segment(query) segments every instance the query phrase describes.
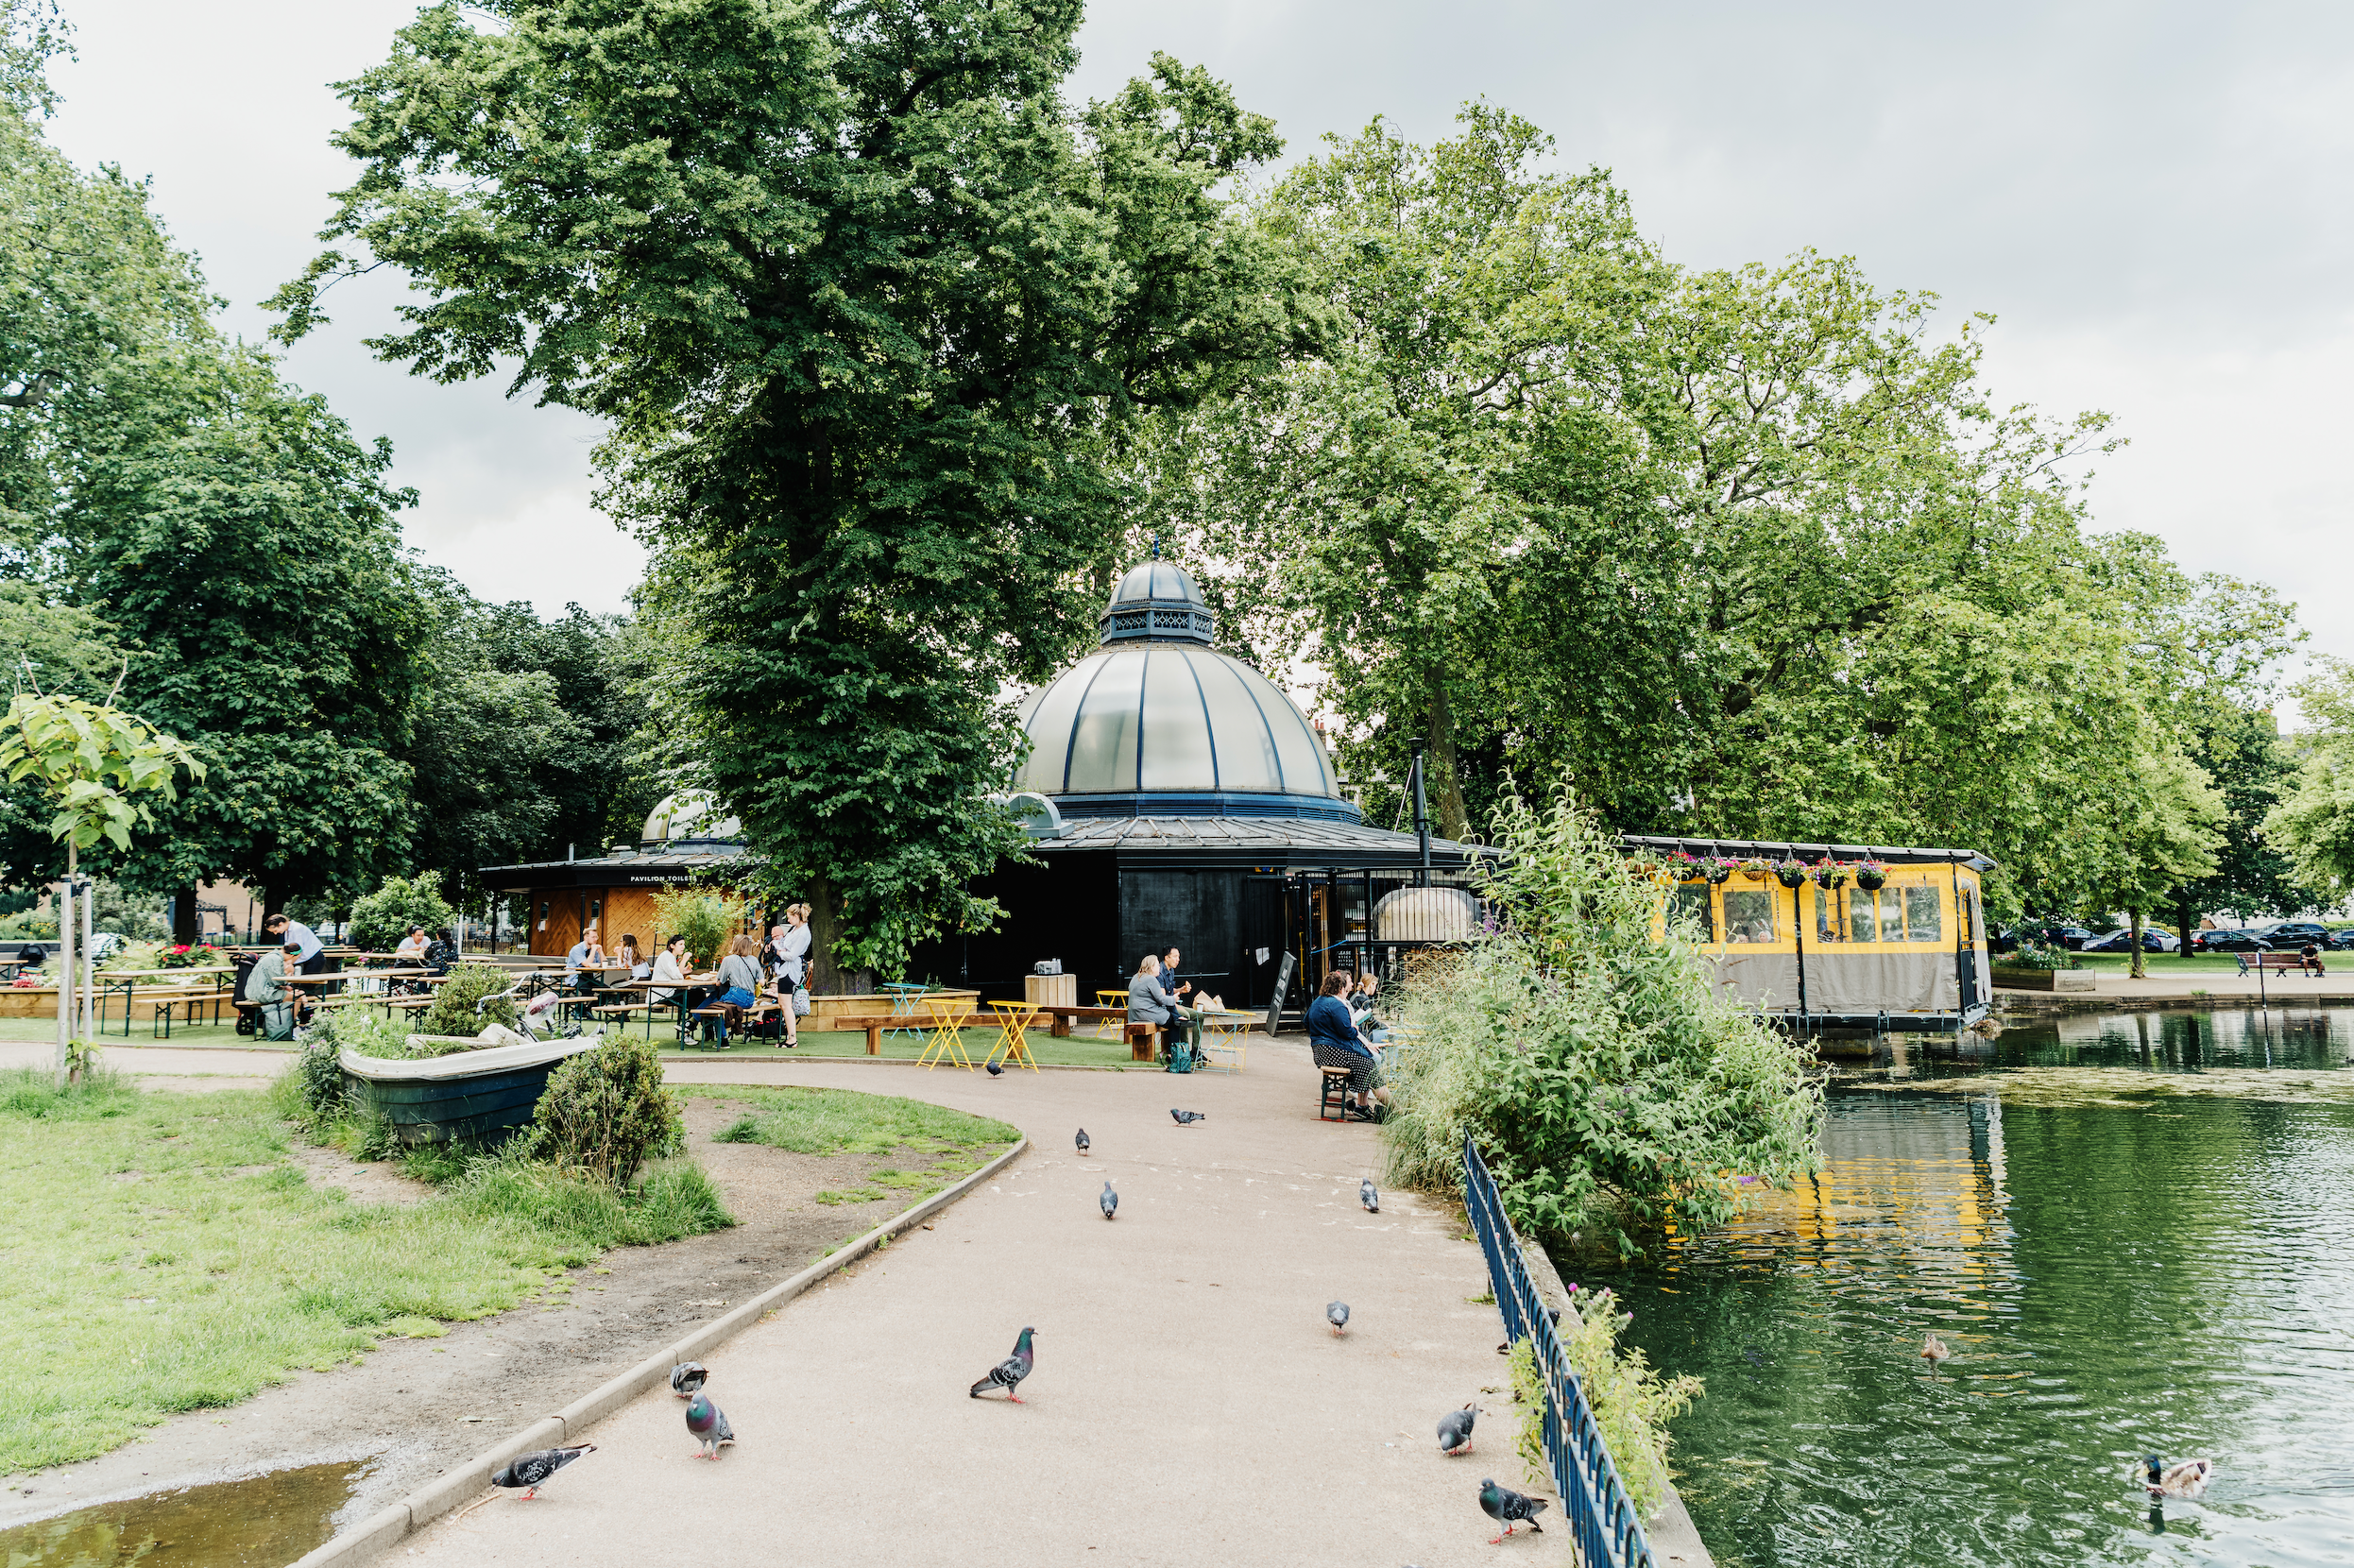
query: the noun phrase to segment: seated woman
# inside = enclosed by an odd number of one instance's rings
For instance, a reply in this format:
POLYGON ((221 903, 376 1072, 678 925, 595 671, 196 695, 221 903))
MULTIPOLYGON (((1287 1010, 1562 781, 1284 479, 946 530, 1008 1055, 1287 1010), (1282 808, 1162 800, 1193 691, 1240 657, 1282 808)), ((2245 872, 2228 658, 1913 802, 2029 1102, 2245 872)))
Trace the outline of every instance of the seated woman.
POLYGON ((1127 1019, 1129 1023, 1149 1023, 1154 1026, 1156 1032, 1169 1023, 1173 1015, 1160 985, 1160 962, 1156 956, 1146 955, 1129 984, 1127 1019))
POLYGON ((423 926, 412 925, 396 947, 393 956, 396 961, 402 963, 421 962, 428 943, 423 926))
POLYGON ((1374 1014, 1373 1010, 1378 998, 1380 980, 1378 975, 1369 972, 1360 978, 1355 990, 1347 1000, 1352 1018, 1361 1039, 1376 1047, 1387 1044, 1390 1036, 1389 1029, 1374 1014))
MULTIPOLYGON (((720 991, 713 1000, 722 1005, 745 1010, 754 1009, 763 980, 757 959, 757 947, 750 935, 739 934, 732 939, 718 967, 720 991)), ((720 1045, 725 1045, 729 1036, 724 1017, 717 1031, 720 1045)))
POLYGON ((651 972, 651 965, 640 948, 635 934, 624 934, 619 948, 613 956, 613 963, 628 965, 630 980, 646 980, 651 972))
POLYGON ((1320 994, 1310 1004, 1305 1017, 1313 1059, 1320 1067, 1339 1067, 1348 1069, 1347 1088, 1352 1099, 1350 1114, 1362 1120, 1378 1120, 1372 1101, 1387 1106, 1390 1096, 1380 1076, 1377 1054, 1361 1039, 1344 999, 1354 982, 1351 973, 1336 969, 1326 976, 1320 994))

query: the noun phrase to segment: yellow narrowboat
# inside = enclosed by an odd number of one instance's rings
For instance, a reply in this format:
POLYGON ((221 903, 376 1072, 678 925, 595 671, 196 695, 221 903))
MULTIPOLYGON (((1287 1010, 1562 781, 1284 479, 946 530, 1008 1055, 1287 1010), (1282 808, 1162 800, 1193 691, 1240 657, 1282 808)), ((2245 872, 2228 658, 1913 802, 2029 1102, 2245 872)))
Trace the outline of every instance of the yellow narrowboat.
POLYGON ((1704 934, 1704 949, 1728 995, 1801 1029, 1868 1028, 1878 1031, 1958 1031, 1987 1015, 1992 998, 1980 881, 1996 863, 1976 850, 1628 836, 1620 842, 1630 861, 1665 888, 1663 911, 1690 915, 1704 934))

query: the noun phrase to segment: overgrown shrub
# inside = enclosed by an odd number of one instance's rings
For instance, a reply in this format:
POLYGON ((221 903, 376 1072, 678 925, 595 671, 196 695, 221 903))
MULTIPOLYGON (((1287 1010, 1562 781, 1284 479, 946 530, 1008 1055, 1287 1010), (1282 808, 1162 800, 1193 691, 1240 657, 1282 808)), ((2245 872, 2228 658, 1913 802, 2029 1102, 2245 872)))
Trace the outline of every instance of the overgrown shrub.
POLYGON ((454 912, 440 895, 437 874, 426 870, 412 878, 389 877, 376 892, 361 898, 352 906, 347 934, 352 944, 364 949, 384 952, 394 950, 412 926, 423 927, 428 933, 437 932, 453 923, 454 912))
POLYGON ((1558 1327, 1565 1351, 1630 1498, 1646 1516, 1663 1505, 1670 1489, 1667 1462, 1670 1441, 1668 1423, 1686 1409, 1702 1391, 1702 1380, 1687 1375, 1663 1379, 1639 1348, 1619 1346, 1617 1340, 1632 1315, 1619 1311, 1617 1300, 1610 1290, 1587 1291, 1573 1288, 1558 1327))
POLYGON ((625 1186, 647 1158, 674 1151, 683 1145, 683 1119, 676 1097, 664 1087, 659 1057, 653 1041, 614 1036, 596 1048, 565 1060, 552 1073, 536 1110, 528 1152, 565 1170, 583 1173, 614 1187, 625 1186))
POLYGON ((439 986, 433 1006, 426 1010, 418 1031, 428 1035, 465 1036, 477 1035, 486 1025, 495 1022, 513 1029, 520 1019, 511 999, 490 1000, 478 1014, 475 1005, 485 997, 512 988, 516 977, 494 965, 472 964, 454 967, 449 980, 439 986))
POLYGON ((1485 889, 1500 914, 1457 963, 1424 966, 1404 989, 1402 1015, 1421 1035, 1390 1080, 1397 1099, 1384 1130, 1393 1180, 1447 1193, 1460 1188, 1460 1148, 1467 1133, 1477 1139, 1514 1224, 1536 1236, 1583 1232, 1613 1239, 1628 1255, 1640 1251, 1634 1232, 1655 1230, 1669 1217, 1699 1228, 1730 1219, 1757 1184, 1781 1184, 1812 1167, 1821 1108, 1807 1052, 1760 1016, 1723 997, 1693 925, 1664 918, 1658 885, 1629 873, 1609 833, 1565 792, 1544 812, 1510 799, 1496 814, 1497 841, 1506 855, 1485 889))
POLYGON ((689 887, 665 890, 656 895, 655 904, 659 931, 649 944, 666 943, 672 936, 686 935, 690 954, 699 967, 715 963, 724 945, 742 930, 746 909, 743 901, 706 889, 689 887))

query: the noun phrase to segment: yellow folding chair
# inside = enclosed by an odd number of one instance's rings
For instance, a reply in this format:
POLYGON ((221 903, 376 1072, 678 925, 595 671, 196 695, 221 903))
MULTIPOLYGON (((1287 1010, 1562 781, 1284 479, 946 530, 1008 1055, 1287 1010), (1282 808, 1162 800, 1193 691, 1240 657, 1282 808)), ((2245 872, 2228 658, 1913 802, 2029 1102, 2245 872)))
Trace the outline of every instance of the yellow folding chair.
POLYGON ((1118 1042, 1125 1042, 1126 1022, 1125 1010, 1129 994, 1124 990, 1099 990, 1095 991, 1099 1008, 1117 1008, 1122 1010, 1121 1016, 1099 1019, 1095 1037, 1118 1042))
POLYGON ((916 1064, 930 1068, 953 1060, 969 1071, 975 1067, 962 1043, 961 1031, 974 1010, 961 999, 945 1001, 923 998, 922 1004, 931 1017, 931 1033, 916 1064))
POLYGON ((998 1015, 998 1036, 984 1060, 984 1065, 993 1061, 999 1062, 1001 1065, 1024 1065, 1033 1071, 1039 1069, 1026 1044, 1026 1028, 1042 1016, 1029 1002, 992 1000, 987 1004, 998 1015))

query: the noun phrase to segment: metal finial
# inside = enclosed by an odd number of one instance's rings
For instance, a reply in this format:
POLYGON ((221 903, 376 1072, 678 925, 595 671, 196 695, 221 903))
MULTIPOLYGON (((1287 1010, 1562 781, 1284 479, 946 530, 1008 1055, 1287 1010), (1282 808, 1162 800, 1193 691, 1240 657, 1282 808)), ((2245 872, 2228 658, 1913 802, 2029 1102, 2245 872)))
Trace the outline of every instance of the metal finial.
POLYGON ((1157 531, 1151 536, 1152 559, 1157 560, 1161 557, 1161 548, 1157 531))

